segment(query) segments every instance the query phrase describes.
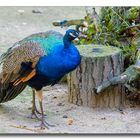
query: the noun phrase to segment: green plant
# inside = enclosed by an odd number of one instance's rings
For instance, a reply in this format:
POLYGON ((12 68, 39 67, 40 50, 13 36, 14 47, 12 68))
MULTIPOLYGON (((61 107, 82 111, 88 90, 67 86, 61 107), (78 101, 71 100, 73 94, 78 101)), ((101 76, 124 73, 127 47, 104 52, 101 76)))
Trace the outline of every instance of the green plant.
POLYGON ((79 44, 99 44, 115 46, 121 48, 127 60, 128 58, 129 60, 127 65, 131 64, 135 62, 135 54, 137 47, 138 43, 134 41, 139 37, 139 25, 137 28, 136 24, 137 26, 140 22, 139 16, 140 14, 140 9, 137 7, 102 7, 98 16, 97 17, 97 13, 93 12, 90 14, 88 13, 84 20, 86 21, 88 26, 87 29, 84 31, 83 29, 83 33, 88 37, 84 39, 80 39, 79 44))

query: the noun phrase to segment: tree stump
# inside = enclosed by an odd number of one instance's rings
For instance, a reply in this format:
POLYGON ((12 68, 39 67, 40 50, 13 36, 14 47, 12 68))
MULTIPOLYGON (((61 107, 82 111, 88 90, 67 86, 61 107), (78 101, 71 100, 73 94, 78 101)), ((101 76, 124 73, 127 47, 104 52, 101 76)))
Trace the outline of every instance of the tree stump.
POLYGON ((95 92, 95 87, 101 85, 104 81, 108 81, 113 78, 112 77, 120 75, 123 71, 123 56, 121 50, 115 47, 110 46, 86 45, 79 45, 77 47, 82 57, 80 66, 75 70, 69 74, 68 75, 68 84, 69 98, 69 102, 79 105, 82 105, 91 107, 95 108, 96 107, 100 107, 102 108, 107 107, 112 108, 116 107, 120 107, 124 104, 125 100, 125 96, 121 91, 121 86, 119 86, 111 87, 107 89, 101 94, 97 95, 95 92))

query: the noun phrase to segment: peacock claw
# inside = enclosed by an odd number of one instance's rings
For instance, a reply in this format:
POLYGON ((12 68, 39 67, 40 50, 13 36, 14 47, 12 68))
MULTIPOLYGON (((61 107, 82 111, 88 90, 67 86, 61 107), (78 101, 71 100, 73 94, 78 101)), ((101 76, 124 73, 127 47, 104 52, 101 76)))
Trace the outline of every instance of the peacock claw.
POLYGON ((40 125, 38 126, 34 126, 36 127, 40 127, 40 129, 47 129, 45 128, 49 129, 51 127, 55 127, 55 125, 50 124, 45 121, 42 121, 40 125))

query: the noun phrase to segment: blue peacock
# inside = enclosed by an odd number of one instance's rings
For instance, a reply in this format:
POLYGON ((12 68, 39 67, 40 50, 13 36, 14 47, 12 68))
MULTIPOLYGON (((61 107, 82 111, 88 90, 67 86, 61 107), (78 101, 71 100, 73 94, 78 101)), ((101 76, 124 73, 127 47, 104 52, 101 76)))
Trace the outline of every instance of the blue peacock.
POLYGON ((64 36, 60 33, 52 30, 31 35, 16 43, 4 53, 1 55, 0 60, 1 69, 0 78, 0 103, 3 103, 12 100, 24 90, 26 86, 30 86, 32 88, 33 92, 32 112, 31 117, 35 116, 37 118, 41 121, 41 128, 52 126, 45 121, 45 115, 43 111, 43 107, 42 102, 43 98, 42 89, 44 86, 51 85, 55 85, 63 76, 72 71, 80 64, 81 58, 79 52, 75 46, 72 41, 79 36, 79 32, 73 29, 68 29, 64 36), (35 102, 35 96, 37 96, 39 100, 40 107, 40 111, 37 110, 35 102))

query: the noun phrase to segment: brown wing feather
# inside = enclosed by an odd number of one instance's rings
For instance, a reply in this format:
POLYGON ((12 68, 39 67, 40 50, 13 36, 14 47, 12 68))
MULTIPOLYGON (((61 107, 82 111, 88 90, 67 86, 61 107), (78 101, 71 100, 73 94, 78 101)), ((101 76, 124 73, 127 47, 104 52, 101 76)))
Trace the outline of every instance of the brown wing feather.
POLYGON ((18 74, 20 70, 21 66, 22 63, 25 62, 31 62, 33 63, 33 67, 35 67, 36 64, 41 56, 45 55, 45 54, 44 50, 41 47, 40 48, 38 43, 31 42, 27 42, 21 45, 17 44, 11 48, 10 52, 11 53, 7 52, 8 53, 7 57, 3 60, 2 69, 1 78, 2 76, 2 83, 9 82, 7 81, 12 82, 19 76, 18 74))
POLYGON ((21 45, 17 43, 5 53, 2 56, 0 64, 1 62, 0 84, 0 102, 3 102, 8 101, 16 97, 26 86, 24 82, 25 81, 28 79, 32 78, 31 73, 32 71, 27 72, 24 76, 21 76, 20 74, 21 68, 21 64, 23 63, 32 62, 32 67, 33 71, 36 65, 38 61, 41 56, 45 55, 45 54, 44 50, 40 47, 38 43, 30 42, 26 42, 21 45), (18 84, 14 85, 14 84, 16 81, 20 81, 18 84))

